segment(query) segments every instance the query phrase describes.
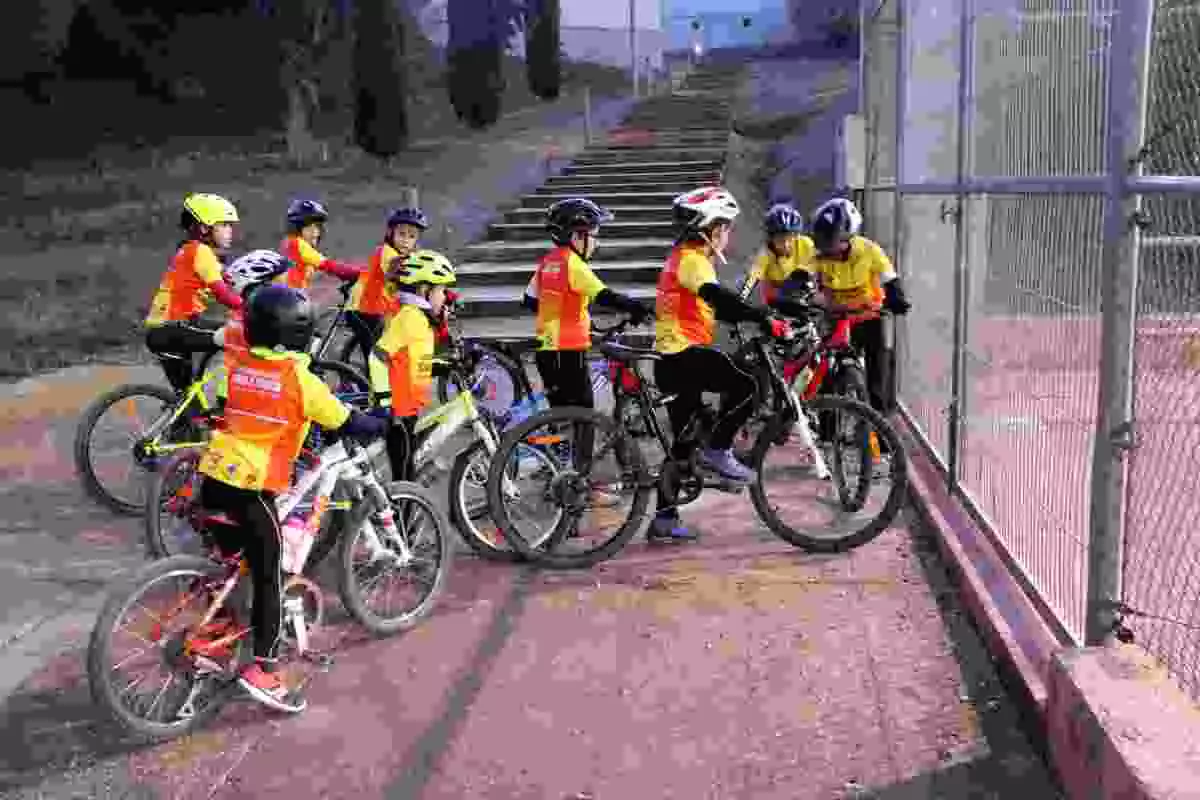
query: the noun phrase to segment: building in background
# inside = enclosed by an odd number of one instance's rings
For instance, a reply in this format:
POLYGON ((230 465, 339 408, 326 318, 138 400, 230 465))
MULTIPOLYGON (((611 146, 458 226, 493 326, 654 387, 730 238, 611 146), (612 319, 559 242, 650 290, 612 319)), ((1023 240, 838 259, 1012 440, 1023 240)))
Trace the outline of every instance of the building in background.
MULTIPOLYGON (((641 68, 662 69, 663 54, 667 47, 667 34, 663 27, 662 0, 561 0, 561 39, 563 52, 569 59, 629 68, 632 56, 630 49, 630 3, 634 3, 637 54, 641 68)), ((437 47, 444 47, 448 37, 446 17, 446 0, 410 0, 423 30, 437 47)), ((523 40, 519 36, 514 38, 512 46, 514 54, 523 55, 523 40)))

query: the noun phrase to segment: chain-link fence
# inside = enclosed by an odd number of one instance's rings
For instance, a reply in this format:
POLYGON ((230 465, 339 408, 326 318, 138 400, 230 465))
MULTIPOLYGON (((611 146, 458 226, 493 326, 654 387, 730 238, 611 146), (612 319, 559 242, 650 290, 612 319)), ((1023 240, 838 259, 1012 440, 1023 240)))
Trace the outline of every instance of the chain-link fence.
POLYGON ((1200 372, 1200 177, 1200 39, 1199 0, 863 0, 863 88, 868 170, 865 209, 872 234, 893 250, 915 308, 898 326, 899 395, 902 408, 956 490, 1006 554, 1034 598, 1068 641, 1096 643, 1109 634, 1126 632, 1165 661, 1187 687, 1200 695, 1200 372))

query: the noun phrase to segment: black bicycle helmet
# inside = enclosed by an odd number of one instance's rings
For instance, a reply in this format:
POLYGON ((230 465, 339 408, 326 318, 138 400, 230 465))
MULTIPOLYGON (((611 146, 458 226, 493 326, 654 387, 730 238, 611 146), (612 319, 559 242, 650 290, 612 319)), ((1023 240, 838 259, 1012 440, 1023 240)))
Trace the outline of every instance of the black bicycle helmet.
POLYGON ((804 222, 802 216, 794 207, 785 203, 778 203, 770 207, 765 215, 763 224, 765 233, 768 237, 783 234, 802 233, 804 222))
POLYGON ((245 331, 247 342, 251 347, 279 348, 302 352, 308 347, 314 332, 315 324, 315 309, 305 293, 299 290, 279 285, 268 285, 257 289, 251 296, 245 315, 245 331))
POLYGON ((286 216, 287 224, 292 228, 298 230, 310 224, 317 223, 324 223, 329 217, 327 209, 317 200, 302 198, 291 200, 287 209, 286 216))
POLYGON ((559 245, 569 245, 573 233, 597 227, 613 220, 613 214, 587 198, 569 198, 555 203, 547 209, 546 228, 554 242, 559 245))
POLYGON ((418 208, 412 207, 404 207, 393 210, 387 217, 386 225, 389 229, 401 224, 407 224, 412 225, 422 230, 428 229, 429 225, 429 220, 425 213, 418 208))

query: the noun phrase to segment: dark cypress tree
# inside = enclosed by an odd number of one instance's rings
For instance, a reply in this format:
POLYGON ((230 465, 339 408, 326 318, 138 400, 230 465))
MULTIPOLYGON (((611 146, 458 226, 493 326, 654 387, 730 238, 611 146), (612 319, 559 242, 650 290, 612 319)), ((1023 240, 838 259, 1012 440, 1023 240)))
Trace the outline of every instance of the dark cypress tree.
POLYGON ((561 19, 560 0, 530 0, 525 22, 526 70, 529 87, 532 93, 544 100, 554 100, 560 95, 562 81, 561 52, 561 19))
POLYGON ((353 10, 354 28, 353 64, 354 134, 356 144, 368 153, 381 158, 393 156, 407 144, 408 134, 406 73, 403 57, 403 21, 393 0, 356 0, 353 10))
POLYGON ((460 120, 473 128, 483 128, 494 124, 499 118, 505 83, 502 69, 504 46, 509 24, 502 11, 501 0, 449 0, 447 7, 449 30, 447 50, 447 81, 451 104, 460 120))

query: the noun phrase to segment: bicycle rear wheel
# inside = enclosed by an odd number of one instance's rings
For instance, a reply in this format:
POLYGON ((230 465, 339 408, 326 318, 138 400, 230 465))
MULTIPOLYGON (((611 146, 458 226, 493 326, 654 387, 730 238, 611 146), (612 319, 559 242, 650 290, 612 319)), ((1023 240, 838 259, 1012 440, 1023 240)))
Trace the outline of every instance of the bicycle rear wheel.
MULTIPOLYGON (((469 345, 479 351, 479 356, 470 375, 464 376, 471 386, 478 380, 477 405, 493 419, 502 418, 513 406, 532 394, 531 384, 520 361, 496 346, 483 341, 473 341, 469 345)), ((437 394, 440 401, 445 404, 463 390, 450 375, 443 375, 436 378, 437 394)))
POLYGON ((856 548, 876 538, 894 521, 903 503, 907 486, 907 463, 896 432, 884 418, 866 404, 841 396, 819 395, 804 404, 810 436, 817 419, 833 418, 835 431, 830 441, 821 445, 833 477, 823 479, 817 474, 806 438, 790 414, 780 414, 761 431, 747 464, 756 470, 757 476, 749 489, 756 512, 771 531, 790 544, 811 552, 837 553, 856 548))
POLYGON ((638 446, 609 414, 581 407, 563 407, 537 414, 506 431, 490 464, 487 483, 488 507, 492 520, 513 549, 536 565, 556 569, 587 568, 616 554, 633 537, 645 519, 654 487, 638 446), (593 454, 589 461, 577 456, 578 446, 586 435, 592 436, 593 454), (518 509, 525 520, 515 519, 518 509))
MULTIPOLYGON (((95 500, 120 514, 135 516, 143 509, 146 497, 145 473, 155 470, 157 455, 145 452, 141 442, 153 431, 160 442, 173 444, 190 438, 187 434, 197 432, 195 426, 175 423, 166 431, 166 418, 175 408, 178 398, 172 390, 156 384, 127 384, 116 388, 100 396, 86 408, 77 427, 73 450, 76 473, 85 492, 95 500), (111 461, 104 458, 104 449, 98 442, 97 432, 103 430, 108 422, 117 423, 123 415, 134 429, 114 438, 111 461), (138 409, 140 404, 146 407, 144 413, 138 409)), ((206 434, 194 437, 198 443, 208 439, 206 434)))
MULTIPOLYGON (((208 558, 184 555, 148 564, 127 583, 123 583, 110 592, 90 637, 86 665, 92 697, 122 728, 148 741, 159 741, 183 736, 199 728, 216 715, 232 687, 230 670, 206 671, 199 669, 194 658, 186 656, 184 644, 192 626, 197 623, 208 607, 208 593, 201 588, 204 584, 224 578, 224 568, 208 558), (165 668, 166 680, 152 680, 148 707, 136 707, 128 695, 142 680, 131 682, 115 673, 141 654, 149 654, 149 663, 165 668), (129 636, 133 654, 125 656, 117 627, 127 618, 136 631, 129 636), (160 589, 164 599, 152 607, 161 607, 169 618, 149 612, 146 607, 160 589), (168 625, 179 628, 168 632, 168 625)), ((236 649, 230 654, 230 662, 236 657, 236 649)))

